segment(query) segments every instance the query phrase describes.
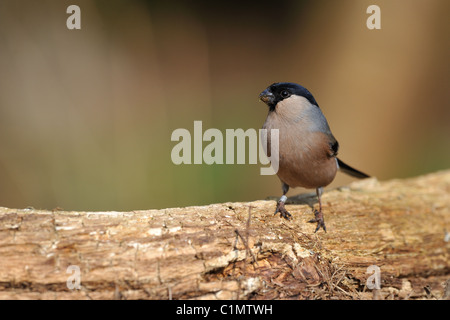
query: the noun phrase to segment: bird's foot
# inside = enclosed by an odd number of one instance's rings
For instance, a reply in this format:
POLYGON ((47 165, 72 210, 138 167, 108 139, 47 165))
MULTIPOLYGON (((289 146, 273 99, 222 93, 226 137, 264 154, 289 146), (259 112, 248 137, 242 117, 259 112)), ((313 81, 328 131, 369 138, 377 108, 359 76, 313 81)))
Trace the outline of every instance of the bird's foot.
POLYGON ((317 224, 317 226, 315 230, 315 233, 322 227, 325 232, 326 232, 326 227, 325 225, 322 211, 314 210, 315 218, 308 221, 309 223, 313 223, 316 222, 317 224))
POLYGON ((290 220, 292 216, 285 208, 285 204, 284 201, 278 201, 276 209, 274 214, 275 216, 278 212, 280 213, 280 217, 287 219, 285 220, 290 220))

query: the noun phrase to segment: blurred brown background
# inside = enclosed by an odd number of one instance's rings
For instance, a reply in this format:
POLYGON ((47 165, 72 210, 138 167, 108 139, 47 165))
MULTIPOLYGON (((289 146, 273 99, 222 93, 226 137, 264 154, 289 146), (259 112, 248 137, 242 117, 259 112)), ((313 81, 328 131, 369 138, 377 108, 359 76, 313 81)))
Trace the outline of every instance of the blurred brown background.
MULTIPOLYGON (((341 146, 340 158, 381 180, 412 176, 447 168, 450 163, 450 107, 449 103, 450 65, 450 28, 448 16, 450 0, 360 1, 262 1, 251 3, 228 1, 78 1, 36 1, 0 0, 0 206, 47 208, 61 207, 68 210, 130 210, 206 204, 229 201, 246 201, 281 195, 280 182, 276 176, 259 175, 260 165, 173 165, 169 154, 176 143, 170 140, 172 130, 184 127, 193 132, 193 120, 203 120, 203 128, 261 128, 268 108, 258 100, 259 93, 272 82, 287 81, 300 83, 313 92, 341 146), (68 30, 66 7, 75 3, 81 7, 81 30, 68 30), (373 3, 381 7, 381 30, 368 30, 366 8, 373 3)), ((331 187, 345 184, 353 180, 339 173, 331 187)), ((306 191, 295 188, 288 195, 306 191)))

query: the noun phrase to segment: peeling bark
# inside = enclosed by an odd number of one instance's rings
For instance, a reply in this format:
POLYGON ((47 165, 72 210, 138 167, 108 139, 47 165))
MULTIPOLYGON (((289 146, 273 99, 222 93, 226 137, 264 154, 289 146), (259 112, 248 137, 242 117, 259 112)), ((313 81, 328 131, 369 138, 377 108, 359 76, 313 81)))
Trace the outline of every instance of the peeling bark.
POLYGON ((0 208, 0 299, 373 299, 448 299, 450 272, 450 242, 444 233, 450 230, 450 170, 410 179, 382 182, 372 179, 356 182, 348 186, 324 192, 323 207, 328 232, 314 233, 315 225, 307 223, 313 216, 314 197, 305 195, 289 198, 285 208, 294 215, 292 221, 286 221, 273 214, 276 202, 271 200, 242 203, 213 204, 208 206, 125 212, 76 212, 0 208), (372 265, 380 267, 381 290, 371 290, 366 287, 367 268, 372 265), (65 271, 72 265, 79 266, 81 274, 80 289, 69 290, 66 282, 71 275, 65 271))

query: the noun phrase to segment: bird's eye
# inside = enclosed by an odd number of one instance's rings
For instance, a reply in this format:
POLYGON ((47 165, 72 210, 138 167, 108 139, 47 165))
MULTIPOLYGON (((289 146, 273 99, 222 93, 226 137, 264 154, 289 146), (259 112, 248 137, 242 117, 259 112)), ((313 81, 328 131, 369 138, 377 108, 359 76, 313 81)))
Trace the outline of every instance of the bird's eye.
POLYGON ((289 91, 285 90, 282 90, 280 94, 282 98, 288 98, 290 95, 289 91))

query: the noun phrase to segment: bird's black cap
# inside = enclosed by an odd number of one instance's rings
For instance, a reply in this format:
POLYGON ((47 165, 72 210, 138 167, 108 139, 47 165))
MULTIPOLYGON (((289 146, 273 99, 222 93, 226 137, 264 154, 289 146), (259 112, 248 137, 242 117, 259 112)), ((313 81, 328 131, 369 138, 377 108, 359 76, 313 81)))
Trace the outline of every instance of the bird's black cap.
POLYGON ((271 110, 274 110, 277 103, 283 100, 288 98, 293 95, 301 96, 305 98, 312 104, 318 106, 318 104, 311 93, 307 89, 302 86, 295 83, 285 82, 279 82, 271 85, 259 95, 260 99, 268 105, 271 110))

